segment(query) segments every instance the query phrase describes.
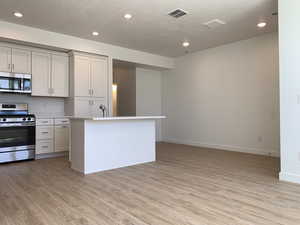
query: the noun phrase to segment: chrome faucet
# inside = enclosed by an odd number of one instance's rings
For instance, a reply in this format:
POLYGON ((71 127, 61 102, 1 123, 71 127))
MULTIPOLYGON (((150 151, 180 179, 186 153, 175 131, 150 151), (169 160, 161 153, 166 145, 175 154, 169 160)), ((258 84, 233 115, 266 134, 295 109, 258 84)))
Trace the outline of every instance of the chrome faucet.
POLYGON ((99 108, 102 112, 103 117, 105 117, 106 113, 106 106, 103 104, 102 103, 99 107, 99 108))

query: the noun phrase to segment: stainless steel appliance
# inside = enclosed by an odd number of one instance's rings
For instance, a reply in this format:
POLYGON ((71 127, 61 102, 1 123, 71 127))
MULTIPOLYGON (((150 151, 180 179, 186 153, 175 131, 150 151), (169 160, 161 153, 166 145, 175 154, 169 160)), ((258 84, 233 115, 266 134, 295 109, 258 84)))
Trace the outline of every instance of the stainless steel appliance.
POLYGON ((31 75, 29 74, 20 74, 14 73, 0 72, 0 92, 4 92, 23 93, 31 93, 32 88, 31 81, 31 75))
POLYGON ((35 116, 28 114, 28 108, 27 104, 14 104, 0 103, 0 163, 10 162, 22 160, 33 159, 35 158, 35 116))

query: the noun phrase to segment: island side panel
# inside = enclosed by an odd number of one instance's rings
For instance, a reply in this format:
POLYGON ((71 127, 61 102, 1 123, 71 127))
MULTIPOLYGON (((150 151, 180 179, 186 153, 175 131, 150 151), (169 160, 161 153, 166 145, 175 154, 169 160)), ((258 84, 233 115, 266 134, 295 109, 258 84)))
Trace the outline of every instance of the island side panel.
POLYGON ((85 121, 83 120, 71 120, 71 168, 82 173, 84 173, 84 162, 85 138, 85 121))
POLYGON ((155 161, 155 120, 130 120, 98 121, 86 120, 85 133, 85 174, 107 170, 155 161))

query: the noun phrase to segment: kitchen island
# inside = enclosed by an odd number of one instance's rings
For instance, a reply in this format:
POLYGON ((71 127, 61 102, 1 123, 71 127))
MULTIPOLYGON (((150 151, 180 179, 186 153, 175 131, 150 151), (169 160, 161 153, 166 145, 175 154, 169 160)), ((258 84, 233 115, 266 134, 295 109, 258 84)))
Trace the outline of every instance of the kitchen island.
POLYGON ((138 116, 136 117, 98 117, 94 118, 84 117, 70 117, 71 123, 71 153, 70 151, 71 168, 84 174, 88 174, 107 170, 155 161, 155 120, 166 118, 163 116, 138 116))

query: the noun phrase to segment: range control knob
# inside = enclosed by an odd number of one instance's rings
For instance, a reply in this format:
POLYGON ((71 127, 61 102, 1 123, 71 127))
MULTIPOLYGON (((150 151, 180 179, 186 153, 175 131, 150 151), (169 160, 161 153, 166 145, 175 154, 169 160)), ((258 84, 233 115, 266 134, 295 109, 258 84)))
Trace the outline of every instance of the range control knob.
POLYGON ((31 118, 29 117, 26 119, 29 121, 31 121, 31 118))
POLYGON ((3 118, 2 121, 4 122, 8 119, 5 118, 3 118))
POLYGON ((26 118, 21 119, 24 121, 26 121, 26 118))

